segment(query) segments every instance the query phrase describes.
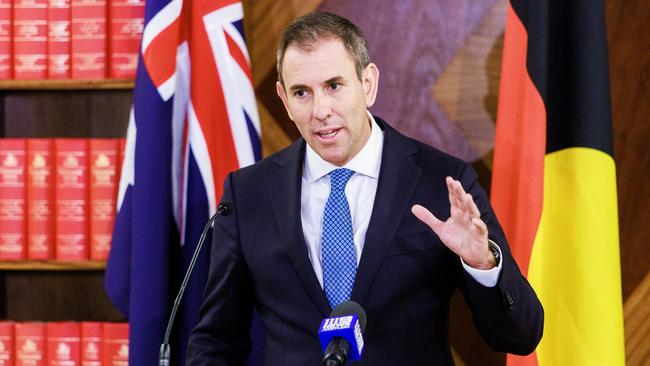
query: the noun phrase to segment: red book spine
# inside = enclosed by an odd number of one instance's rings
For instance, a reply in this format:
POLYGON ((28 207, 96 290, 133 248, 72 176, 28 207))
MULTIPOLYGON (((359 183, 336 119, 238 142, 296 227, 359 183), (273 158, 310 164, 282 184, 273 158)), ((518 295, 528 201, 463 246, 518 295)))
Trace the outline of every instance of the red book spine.
POLYGON ((103 347, 102 340, 102 322, 81 322, 81 366, 101 366, 102 364, 103 347))
POLYGON ((88 166, 87 139, 55 139, 56 163, 56 179, 55 190, 56 212, 56 259, 65 260, 83 260, 88 258, 88 227, 87 223, 88 201, 88 166))
POLYGON ((65 79, 70 77, 70 0, 49 0, 48 13, 48 78, 53 79, 65 79))
POLYGON ((0 0, 0 80, 9 79, 13 78, 12 77, 11 38, 11 0, 0 0))
POLYGON ((13 37, 14 79, 45 79, 47 75, 47 10, 48 0, 14 0, 13 9, 13 37))
POLYGON ((103 360, 103 366, 128 366, 129 344, 129 323, 103 323, 103 349, 104 353, 103 360))
POLYGON ((25 246, 25 139, 0 139, 0 260, 15 260, 24 259, 26 253, 25 246))
POLYGON ((106 0, 72 0, 72 50, 73 64, 72 77, 75 79, 91 79, 104 78, 106 75, 106 0))
POLYGON ((110 10, 110 77, 115 78, 134 78, 137 66, 141 37, 144 26, 144 0, 109 0, 110 10))
POLYGON ((27 236, 28 242, 27 255, 28 259, 52 259, 54 246, 54 170, 54 143, 52 139, 27 139, 27 236))
POLYGON ((0 324, 0 366, 14 366, 14 323, 11 321, 2 321, 0 324))
POLYGON ((14 329, 15 349, 15 366, 46 366, 45 352, 46 348, 45 333, 45 324, 38 322, 28 322, 24 323, 15 323, 14 329))
POLYGON ((90 139, 91 180, 90 185, 90 215, 91 259, 96 260, 106 260, 109 253, 115 215, 115 211, 117 188, 117 172, 118 148, 118 140, 114 139, 90 139))
POLYGON ((75 366, 81 364, 81 333, 79 323, 73 322, 51 322, 46 324, 47 344, 46 352, 47 360, 47 365, 52 366, 75 366))

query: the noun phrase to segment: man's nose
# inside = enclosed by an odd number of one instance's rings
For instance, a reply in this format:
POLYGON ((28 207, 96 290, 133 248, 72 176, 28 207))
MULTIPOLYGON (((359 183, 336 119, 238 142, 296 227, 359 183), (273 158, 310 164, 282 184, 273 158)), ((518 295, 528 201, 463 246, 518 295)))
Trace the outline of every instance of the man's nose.
POLYGON ((313 111, 313 117, 319 120, 324 120, 328 118, 331 114, 331 102, 330 98, 326 95, 321 92, 319 93, 315 93, 314 98, 313 111))

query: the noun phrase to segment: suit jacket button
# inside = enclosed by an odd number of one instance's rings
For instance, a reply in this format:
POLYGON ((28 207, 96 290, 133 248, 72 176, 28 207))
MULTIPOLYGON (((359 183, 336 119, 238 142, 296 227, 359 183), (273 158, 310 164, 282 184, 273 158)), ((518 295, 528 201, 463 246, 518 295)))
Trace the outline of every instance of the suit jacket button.
POLYGON ((508 310, 510 310, 512 309, 514 304, 514 300, 510 293, 507 291, 504 292, 504 293, 506 305, 508 310))

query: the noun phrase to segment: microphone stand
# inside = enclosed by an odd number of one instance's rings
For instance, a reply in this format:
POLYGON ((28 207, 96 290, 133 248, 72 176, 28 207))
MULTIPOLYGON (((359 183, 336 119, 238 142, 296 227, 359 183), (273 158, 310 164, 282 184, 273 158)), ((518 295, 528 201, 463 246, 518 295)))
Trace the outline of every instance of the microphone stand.
POLYGON ((170 349, 169 340, 173 323, 190 276, 192 272, 199 254, 207 235, 209 229, 217 217, 228 215, 230 212, 230 206, 225 203, 220 203, 217 208, 217 212, 213 215, 205 226, 192 257, 191 261, 173 305, 170 317, 168 321, 163 344, 161 344, 159 355, 159 366, 170 366, 170 349))

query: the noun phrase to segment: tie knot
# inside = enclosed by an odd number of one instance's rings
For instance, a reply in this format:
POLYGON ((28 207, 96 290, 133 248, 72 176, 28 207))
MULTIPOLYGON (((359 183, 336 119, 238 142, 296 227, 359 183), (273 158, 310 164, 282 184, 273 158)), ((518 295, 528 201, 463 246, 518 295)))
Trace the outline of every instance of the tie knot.
POLYGON ((329 173, 330 177, 330 183, 332 191, 337 190, 344 190, 346 185, 350 178, 354 173, 352 170, 344 168, 339 168, 329 173))

